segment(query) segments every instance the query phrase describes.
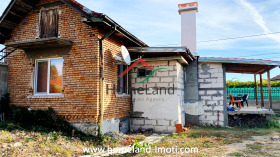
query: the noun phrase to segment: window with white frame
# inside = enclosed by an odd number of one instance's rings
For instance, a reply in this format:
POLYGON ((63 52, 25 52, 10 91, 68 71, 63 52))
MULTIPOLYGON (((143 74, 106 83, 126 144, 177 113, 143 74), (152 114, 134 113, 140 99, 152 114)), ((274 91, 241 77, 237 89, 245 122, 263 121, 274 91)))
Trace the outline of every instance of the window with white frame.
POLYGON ((36 62, 35 69, 35 94, 44 95, 55 95, 62 94, 63 87, 62 87, 63 67, 63 61, 65 61, 61 58, 54 58, 52 59, 39 59, 34 62, 36 62))

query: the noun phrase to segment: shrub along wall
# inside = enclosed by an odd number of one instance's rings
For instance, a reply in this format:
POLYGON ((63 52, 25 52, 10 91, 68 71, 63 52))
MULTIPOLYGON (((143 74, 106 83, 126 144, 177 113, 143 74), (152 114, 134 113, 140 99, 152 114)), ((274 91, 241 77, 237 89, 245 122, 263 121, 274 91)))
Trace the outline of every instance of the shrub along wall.
MULTIPOLYGON (((255 85, 254 81, 240 82, 242 81, 236 80, 231 80, 227 81, 227 88, 254 88, 255 86, 255 85)), ((280 81, 271 81, 271 87, 280 87, 280 81)), ((267 79, 263 79, 263 87, 267 87, 268 86, 268 82, 267 79)), ((257 81, 257 87, 260 87, 260 81, 257 81)))

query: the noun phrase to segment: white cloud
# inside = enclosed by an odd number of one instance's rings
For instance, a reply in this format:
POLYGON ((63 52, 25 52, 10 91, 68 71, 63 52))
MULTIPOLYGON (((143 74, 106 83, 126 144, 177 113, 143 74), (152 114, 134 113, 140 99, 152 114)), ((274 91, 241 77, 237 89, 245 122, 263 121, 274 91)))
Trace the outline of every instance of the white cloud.
MULTIPOLYGON (((239 3, 245 8, 252 17, 253 18, 255 23, 261 27, 263 29, 264 33, 272 33, 272 32, 267 26, 263 18, 254 6, 250 3, 245 0, 235 0, 239 3)), ((267 35, 267 36, 276 41, 280 43, 280 37, 274 34, 271 34, 267 35)))

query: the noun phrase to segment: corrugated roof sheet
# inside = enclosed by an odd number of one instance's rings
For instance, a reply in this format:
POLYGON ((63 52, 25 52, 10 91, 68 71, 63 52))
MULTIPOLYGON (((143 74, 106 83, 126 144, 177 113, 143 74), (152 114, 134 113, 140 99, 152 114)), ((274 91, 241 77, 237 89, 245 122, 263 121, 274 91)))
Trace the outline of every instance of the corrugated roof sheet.
POLYGON ((199 60, 199 62, 209 62, 226 63, 233 63, 246 64, 250 64, 267 65, 273 65, 280 66, 280 61, 267 60, 259 59, 254 59, 238 58, 230 58, 214 57, 200 57, 199 60))

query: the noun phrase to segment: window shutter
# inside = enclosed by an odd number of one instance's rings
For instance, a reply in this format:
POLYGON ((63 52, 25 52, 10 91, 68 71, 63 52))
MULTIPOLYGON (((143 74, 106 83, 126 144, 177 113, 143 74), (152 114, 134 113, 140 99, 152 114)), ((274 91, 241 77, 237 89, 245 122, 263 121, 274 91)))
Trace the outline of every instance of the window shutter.
POLYGON ((59 14, 58 13, 58 9, 50 9, 48 10, 42 10, 41 12, 40 29, 40 38, 57 37, 58 35, 58 18, 59 14))

